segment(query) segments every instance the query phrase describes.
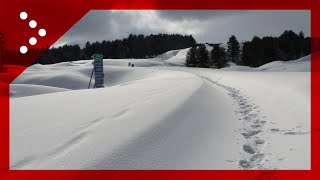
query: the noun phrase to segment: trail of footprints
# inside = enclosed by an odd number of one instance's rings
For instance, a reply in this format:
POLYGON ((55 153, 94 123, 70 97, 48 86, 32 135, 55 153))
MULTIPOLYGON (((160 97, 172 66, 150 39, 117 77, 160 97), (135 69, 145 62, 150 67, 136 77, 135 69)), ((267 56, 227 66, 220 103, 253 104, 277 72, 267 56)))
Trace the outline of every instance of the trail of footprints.
POLYGON ((263 168, 262 161, 265 157, 265 153, 261 152, 261 146, 265 145, 265 140, 261 139, 258 135, 263 132, 264 124, 265 126, 266 121, 262 120, 259 115, 260 111, 258 106, 253 103, 249 101, 248 97, 242 95, 239 90, 226 86, 219 84, 223 87, 228 91, 230 96, 235 100, 239 107, 239 111, 235 111, 242 117, 239 120, 243 121, 244 128, 240 130, 241 134, 246 140, 246 144, 241 145, 245 155, 243 159, 239 161, 239 165, 241 168, 248 169, 254 168, 259 169, 263 168))
POLYGON ((259 134, 263 132, 264 124, 265 126, 266 121, 260 119, 267 118, 259 116, 260 111, 258 106, 251 102, 249 102, 249 98, 241 94, 239 90, 228 86, 223 85, 210 79, 206 77, 201 77, 214 84, 227 90, 229 95, 233 98, 234 102, 238 105, 239 109, 236 113, 240 115, 239 120, 243 121, 244 128, 238 130, 245 139, 246 143, 242 145, 243 155, 244 153, 243 159, 239 160, 239 167, 245 169, 264 169, 262 162, 266 155, 261 151, 261 147, 266 143, 265 140, 260 138, 259 134))
MULTIPOLYGON (((221 84, 216 81, 214 81, 207 77, 202 76, 202 78, 216 85, 225 89, 232 98, 237 106, 239 111, 234 111, 241 117, 237 120, 241 120, 243 124, 243 128, 234 131, 240 133, 245 138, 246 142, 245 144, 242 144, 243 156, 241 160, 239 160, 239 167, 245 169, 267 169, 263 162, 264 160, 267 161, 266 155, 261 149, 262 146, 267 143, 266 140, 261 138, 260 135, 263 133, 275 134, 279 134, 287 136, 294 135, 307 135, 311 132, 304 130, 302 126, 298 126, 294 128, 287 130, 276 128, 266 129, 265 125, 266 125, 265 116, 261 115, 261 113, 258 106, 251 102, 250 103, 249 97, 244 96, 240 91, 234 88, 221 84)), ((285 158, 278 158, 279 162, 285 158)), ((235 161, 227 161, 232 163, 235 161)), ((290 151, 295 149, 290 148, 290 151)), ((270 122, 271 124, 275 123, 270 122)))

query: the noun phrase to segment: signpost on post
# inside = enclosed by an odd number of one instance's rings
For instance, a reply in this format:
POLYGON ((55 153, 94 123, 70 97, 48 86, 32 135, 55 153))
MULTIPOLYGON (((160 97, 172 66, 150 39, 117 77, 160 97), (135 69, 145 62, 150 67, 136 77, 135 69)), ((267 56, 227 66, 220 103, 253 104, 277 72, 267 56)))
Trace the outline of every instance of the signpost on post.
POLYGON ((103 55, 101 54, 95 54, 91 57, 95 60, 93 61, 95 76, 95 81, 94 88, 103 88, 104 86, 104 80, 103 63, 103 55))

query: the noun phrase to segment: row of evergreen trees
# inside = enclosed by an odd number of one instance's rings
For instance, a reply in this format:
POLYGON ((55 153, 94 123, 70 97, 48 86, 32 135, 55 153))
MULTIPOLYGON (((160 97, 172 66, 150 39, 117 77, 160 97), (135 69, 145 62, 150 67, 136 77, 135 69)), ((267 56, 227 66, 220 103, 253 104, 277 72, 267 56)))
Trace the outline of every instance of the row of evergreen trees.
POLYGON ((210 53, 207 51, 205 45, 202 44, 191 47, 187 54, 186 59, 186 66, 191 67, 203 67, 222 68, 227 66, 231 62, 235 63, 239 65, 243 65, 253 67, 257 67, 270 62, 278 60, 294 60, 310 54, 311 41, 310 37, 304 37, 303 31, 298 34, 290 30, 291 31, 286 31, 278 37, 266 37, 260 38, 256 36, 250 41, 244 42, 241 50, 240 44, 235 36, 233 34, 229 39, 227 45, 227 49, 223 48, 220 44, 210 44, 213 48, 210 53))
POLYGON ((168 34, 161 34, 144 36, 143 34, 137 35, 130 34, 127 38, 120 40, 96 42, 92 43, 88 42, 86 43, 84 48, 82 48, 78 45, 67 45, 60 47, 50 49, 39 58, 35 63, 47 64, 51 64, 55 63, 68 61, 72 60, 87 59, 91 59, 92 54, 97 53, 103 54, 104 58, 111 58, 115 59, 122 58, 147 58, 154 57, 170 50, 187 48, 195 45, 196 43, 195 39, 190 35, 168 34))
POLYGON ((257 67, 270 62, 278 60, 282 60, 286 61, 290 60, 294 60, 310 54, 311 42, 311 37, 305 37, 302 31, 298 34, 290 30, 291 31, 286 31, 278 37, 266 37, 260 38, 256 36, 250 41, 244 42, 242 50, 242 61, 243 65, 254 67, 257 67))

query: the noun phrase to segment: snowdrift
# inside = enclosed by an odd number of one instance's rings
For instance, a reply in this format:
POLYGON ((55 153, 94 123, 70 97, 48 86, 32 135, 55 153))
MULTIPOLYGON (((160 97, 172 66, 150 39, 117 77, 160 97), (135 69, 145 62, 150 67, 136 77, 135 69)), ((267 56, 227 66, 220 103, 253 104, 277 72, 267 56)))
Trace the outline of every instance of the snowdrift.
MULTIPOLYGON (((136 148, 136 144, 129 145, 142 136, 150 139, 145 142, 153 142, 160 137, 154 135, 158 130, 158 126, 165 130, 170 124, 166 123, 168 115, 183 104, 201 85, 201 79, 189 73, 160 71, 141 79, 124 82, 112 87, 99 89, 78 90, 34 96, 15 98, 11 99, 11 135, 10 152, 11 168, 16 169, 59 169, 64 168, 69 169, 124 168, 130 166, 123 161, 129 161, 133 157, 119 161, 123 156, 117 155, 122 149, 131 150, 136 153, 145 150, 144 144, 136 148)), ((129 168, 140 168, 133 163, 129 168)), ((58 83, 55 78, 53 83, 58 83)), ((146 70, 145 74, 151 73, 146 70)), ((129 75, 124 79, 129 79, 129 75)))
POLYGON ((311 66, 311 62, 310 55, 309 55, 307 56, 306 56, 297 60, 287 61, 276 61, 263 65, 256 69, 263 71, 267 71, 284 72, 310 72, 311 66))
POLYGON ((234 66, 218 70, 214 69, 190 68, 183 67, 187 49, 170 51, 152 59, 104 59, 105 84, 106 88, 96 89, 87 89, 92 69, 92 60, 86 60, 48 65, 33 65, 21 74, 10 86, 10 169, 17 169, 310 169, 310 56, 295 61, 281 62, 273 62, 257 68, 234 66), (127 67, 130 61, 136 67, 127 67))

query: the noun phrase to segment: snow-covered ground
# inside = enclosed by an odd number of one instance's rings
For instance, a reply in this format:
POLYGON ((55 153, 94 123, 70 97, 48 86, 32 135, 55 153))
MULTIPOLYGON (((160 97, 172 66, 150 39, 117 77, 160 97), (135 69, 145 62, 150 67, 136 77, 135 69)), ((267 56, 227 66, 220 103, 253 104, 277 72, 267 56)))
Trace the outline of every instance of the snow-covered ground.
POLYGON ((184 63, 187 49, 170 51, 152 59, 104 59, 105 88, 87 90, 92 68, 91 60, 68 62, 51 65, 34 65, 30 67, 11 84, 10 118, 10 159, 11 169, 310 169, 310 56, 298 60, 287 62, 278 61, 256 68, 234 66, 220 70, 182 67, 184 63), (134 63, 136 67, 127 67, 129 62, 134 63))

